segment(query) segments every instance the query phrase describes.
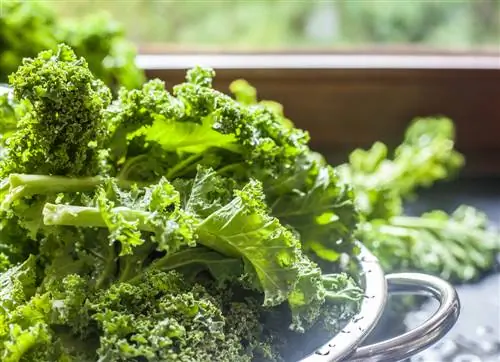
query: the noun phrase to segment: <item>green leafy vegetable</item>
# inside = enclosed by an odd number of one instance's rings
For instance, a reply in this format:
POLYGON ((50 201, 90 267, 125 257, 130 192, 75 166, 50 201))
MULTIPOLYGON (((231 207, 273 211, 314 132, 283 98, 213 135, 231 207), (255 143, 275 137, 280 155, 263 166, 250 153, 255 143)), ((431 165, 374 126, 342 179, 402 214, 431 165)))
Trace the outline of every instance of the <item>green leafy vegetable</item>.
MULTIPOLYGON (((363 295, 359 279, 343 261, 357 254, 356 236, 375 251, 387 268, 414 267, 466 280, 491 266, 499 235, 487 229, 485 216, 470 208, 461 208, 450 217, 437 211, 418 218, 402 216, 402 202, 416 190, 452 173, 463 160, 453 149, 453 127, 449 120, 419 120, 412 126, 392 159, 387 159, 387 149, 379 143, 368 152, 355 151, 349 164, 334 168, 308 147, 309 135, 293 126, 278 103, 257 100, 255 88, 241 80, 230 85, 236 99, 212 89, 214 70, 197 66, 187 72, 186 81, 168 92, 161 80, 151 80, 138 89, 121 89, 113 101, 111 90, 90 71, 98 65, 100 57, 79 58, 70 47, 61 43, 56 50, 41 51, 35 59, 27 59, 10 78, 14 98, 4 97, 0 107, 2 156, 0 160, 0 350, 1 361, 279 361, 303 357, 288 353, 290 343, 312 353, 308 338, 336 334, 356 312, 363 295)), ((92 27, 66 30, 79 52, 93 48, 96 35, 92 27)), ((96 20, 109 36, 99 50, 111 49, 116 28, 96 20)), ((97 71, 109 83, 111 78, 97 71)))
POLYGON ((407 130, 402 144, 396 148, 393 158, 389 158, 387 146, 377 141, 369 150, 355 150, 350 156, 349 163, 338 167, 339 173, 344 181, 353 184, 356 197, 356 203, 361 212, 362 221, 357 232, 358 238, 369 247, 382 262, 386 270, 419 270, 439 275, 446 279, 458 281, 467 281, 475 279, 494 265, 496 253, 500 251, 500 239, 497 231, 492 228, 485 214, 469 206, 461 206, 453 214, 448 215, 442 211, 431 211, 419 217, 403 216, 403 201, 413 198, 418 187, 428 187, 436 181, 453 176, 464 161, 463 156, 454 149, 454 127, 452 121, 446 118, 416 119, 407 130))
POLYGON ((380 142, 375 143, 368 151, 359 149, 352 152, 349 158, 349 163, 338 167, 339 173, 344 181, 353 185, 356 191, 356 203, 366 219, 385 219, 402 213, 403 201, 413 196, 414 192, 420 187, 428 187, 436 181, 450 177, 464 164, 463 156, 454 149, 454 127, 452 121, 446 118, 415 119, 406 132, 403 143, 395 149, 394 156, 390 158, 387 146, 380 142))
POLYGON ((76 57, 74 53, 69 47, 61 45, 56 52, 50 51, 41 52, 36 59, 25 59, 22 66, 10 78, 16 99, 30 102, 32 110, 24 115, 19 122, 18 129, 8 141, 6 148, 7 155, 1 168, 4 176, 12 172, 69 175, 96 174, 98 149, 105 132, 102 121, 103 109, 109 104, 111 96, 109 91, 102 82, 94 78, 84 59, 76 57))
POLYGON ((482 272, 489 270, 495 262, 495 255, 500 248, 500 239, 498 234, 491 229, 485 214, 471 207, 461 206, 449 216, 444 211, 434 211, 424 214, 420 217, 400 216, 395 216, 387 220, 374 220, 363 225, 360 231, 360 237, 372 250, 376 250, 382 263, 386 270, 399 269, 416 269, 437 274, 449 280, 468 281, 478 278, 482 272))
POLYGON ((185 83, 176 86, 172 95, 166 91, 163 83, 154 79, 135 91, 123 89, 112 103, 110 90, 92 74, 86 61, 78 57, 68 45, 60 45, 56 51, 43 51, 34 59, 26 59, 10 79, 16 103, 25 107, 17 113, 6 98, 4 118, 4 156, 0 162, 0 213, 1 275, 5 280, 0 302, 7 306, 0 320, 0 349, 3 360, 118 361, 137 359, 152 361, 169 359, 233 361, 281 360, 284 345, 280 342, 285 334, 291 337, 323 327, 319 320, 328 315, 337 330, 350 318, 363 294, 354 279, 337 266, 336 273, 324 273, 310 257, 328 250, 336 261, 342 253, 354 252, 353 236, 357 218, 351 189, 340 184, 335 171, 307 147, 308 134, 287 124, 279 107, 267 104, 245 105, 211 88, 214 71, 200 67, 189 70, 185 83))

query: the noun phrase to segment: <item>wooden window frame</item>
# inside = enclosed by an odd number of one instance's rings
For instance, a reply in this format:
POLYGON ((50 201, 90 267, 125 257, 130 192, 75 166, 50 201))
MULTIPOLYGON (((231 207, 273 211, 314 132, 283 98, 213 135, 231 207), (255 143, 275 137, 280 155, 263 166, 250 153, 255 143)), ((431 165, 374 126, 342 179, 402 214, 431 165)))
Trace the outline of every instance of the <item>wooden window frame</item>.
POLYGON ((214 87, 227 93, 229 83, 236 78, 244 78, 257 87, 259 98, 276 100, 284 105, 286 114, 297 126, 310 131, 312 147, 328 155, 333 162, 344 161, 348 152, 357 147, 367 147, 377 140, 396 145, 409 121, 415 117, 444 115, 454 120, 457 128, 457 148, 466 155, 467 163, 464 174, 483 176, 500 176, 500 52, 471 54, 294 54, 195 54, 191 53, 166 55, 158 54, 140 54, 137 61, 149 78, 159 78, 166 81, 168 87, 184 80, 186 69, 198 64, 212 67, 217 71, 214 87))

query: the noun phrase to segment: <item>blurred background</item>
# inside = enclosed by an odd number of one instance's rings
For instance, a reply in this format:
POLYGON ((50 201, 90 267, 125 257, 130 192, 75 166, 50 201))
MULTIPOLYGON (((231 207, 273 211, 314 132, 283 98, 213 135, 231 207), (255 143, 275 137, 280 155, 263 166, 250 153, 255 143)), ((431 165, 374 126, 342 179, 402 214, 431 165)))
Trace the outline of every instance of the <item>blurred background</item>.
POLYGON ((288 51, 294 49, 323 50, 336 50, 382 46, 412 51, 436 49, 441 50, 486 50, 497 51, 499 46, 500 20, 500 0, 386 1, 381 0, 365 1, 349 0, 327 1, 233 0, 217 1, 189 0, 181 1, 135 0, 119 1, 113 0, 61 1, 47 0, 48 4, 63 17, 82 17, 103 10, 110 12, 125 27, 127 36, 141 48, 150 51, 159 51, 175 48, 187 48, 227 50, 281 50, 288 51))

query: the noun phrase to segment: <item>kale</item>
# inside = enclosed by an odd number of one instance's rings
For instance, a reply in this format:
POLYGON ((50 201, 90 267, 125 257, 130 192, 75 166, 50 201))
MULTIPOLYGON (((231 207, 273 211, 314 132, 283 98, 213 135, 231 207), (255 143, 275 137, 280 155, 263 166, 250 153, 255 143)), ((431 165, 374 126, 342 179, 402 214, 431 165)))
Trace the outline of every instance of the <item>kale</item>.
POLYGON ((341 183, 334 170, 309 149, 307 133, 289 125, 278 107, 271 104, 245 105, 211 88, 214 70, 198 67, 187 72, 186 82, 177 86, 171 95, 160 80, 148 81, 141 89, 121 89, 113 102, 111 90, 92 73, 86 60, 77 56, 72 48, 61 43, 56 50, 41 51, 36 58, 26 59, 10 79, 18 113, 10 113, 6 103, 4 118, 5 132, 4 155, 0 162, 0 214, 1 278, 0 352, 4 361, 47 360, 78 361, 178 360, 187 361, 206 360, 229 361, 282 360, 282 335, 299 336, 317 327, 325 315, 343 320, 358 304, 364 294, 353 277, 346 272, 325 273, 313 259, 328 255, 331 264, 338 264, 341 254, 354 254, 356 250, 353 238, 357 217, 352 190, 341 183), (279 326, 268 316, 280 316, 279 326))
POLYGON ((241 79, 230 85, 234 98, 213 89, 214 70, 197 66, 187 72, 186 81, 168 92, 161 80, 151 80, 138 89, 121 89, 113 100, 112 91, 92 73, 86 60, 77 56, 72 48, 61 43, 56 50, 41 51, 36 58, 26 60, 10 78, 13 93, 1 98, 0 221, 0 354, 1 361, 281 361, 288 356, 286 345, 298 345, 320 332, 323 336, 336 334, 358 309, 363 296, 360 280, 343 261, 358 254, 357 238, 375 253, 386 269, 419 269, 452 279, 469 280, 491 267, 500 244, 498 233, 489 229, 485 214, 464 205, 451 215, 436 210, 415 218, 403 215, 403 203, 420 188, 456 173, 464 158, 453 148, 454 127, 449 119, 419 119, 409 127, 404 141, 390 157, 387 146, 377 142, 369 151, 355 150, 347 164, 333 167, 309 147, 309 135, 286 118, 280 104, 257 100, 256 89, 241 79))

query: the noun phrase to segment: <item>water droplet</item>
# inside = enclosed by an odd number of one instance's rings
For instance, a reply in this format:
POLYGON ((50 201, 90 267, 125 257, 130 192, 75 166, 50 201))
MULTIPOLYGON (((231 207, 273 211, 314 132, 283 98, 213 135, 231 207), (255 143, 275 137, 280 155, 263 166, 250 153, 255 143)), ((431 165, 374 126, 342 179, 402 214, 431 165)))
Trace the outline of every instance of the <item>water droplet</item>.
POLYGON ((330 353, 330 349, 327 347, 326 346, 319 348, 315 353, 319 355, 323 355, 324 356, 329 354, 330 353))
POLYGON ((357 323, 363 319, 365 318, 363 316, 359 316, 359 317, 353 319, 353 322, 356 323, 357 323))

